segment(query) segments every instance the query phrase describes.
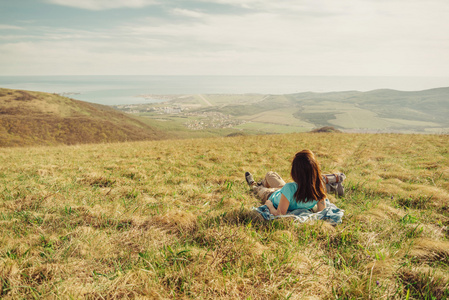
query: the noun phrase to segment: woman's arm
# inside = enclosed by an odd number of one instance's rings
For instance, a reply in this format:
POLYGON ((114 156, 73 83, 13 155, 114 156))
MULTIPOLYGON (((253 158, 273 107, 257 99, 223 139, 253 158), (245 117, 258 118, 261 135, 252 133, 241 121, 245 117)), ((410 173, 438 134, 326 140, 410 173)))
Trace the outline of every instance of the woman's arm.
POLYGON ((324 210, 324 209, 326 206, 325 199, 321 199, 323 200, 318 201, 317 206, 317 212, 319 212, 323 210, 324 210))
POLYGON ((282 194, 281 193, 281 197, 280 202, 276 210, 270 200, 267 200, 265 204, 269 209, 271 214, 275 215, 285 215, 287 212, 288 208, 290 204, 287 198, 282 194))

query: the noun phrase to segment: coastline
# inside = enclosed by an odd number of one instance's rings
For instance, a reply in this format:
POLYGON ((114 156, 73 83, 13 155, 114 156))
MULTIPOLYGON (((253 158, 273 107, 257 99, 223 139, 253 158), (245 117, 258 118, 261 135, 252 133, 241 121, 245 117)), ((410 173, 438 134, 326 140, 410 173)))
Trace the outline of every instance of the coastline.
POLYGON ((134 104, 149 103, 144 96, 149 95, 215 94, 262 94, 281 95, 308 92, 319 93, 351 91, 367 91, 379 89, 391 89, 403 91, 416 91, 441 87, 449 86, 449 77, 403 77, 393 76, 389 77, 371 76, 153 76, 112 75, 102 76, 0 76, 0 87, 69 95, 74 99, 106 105, 134 104))

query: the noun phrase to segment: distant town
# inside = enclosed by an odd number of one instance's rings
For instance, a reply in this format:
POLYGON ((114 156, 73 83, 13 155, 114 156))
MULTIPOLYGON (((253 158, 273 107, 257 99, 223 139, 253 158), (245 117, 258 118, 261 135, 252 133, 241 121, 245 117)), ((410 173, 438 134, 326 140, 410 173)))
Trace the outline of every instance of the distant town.
MULTIPOLYGON (((158 103, 159 107, 154 104, 140 104, 118 105, 113 107, 117 109, 130 114, 135 114, 137 115, 151 117, 155 115, 176 115, 179 117, 185 117, 186 119, 184 126, 191 130, 200 130, 212 128, 222 129, 225 128, 231 128, 238 125, 246 123, 246 121, 233 118, 231 115, 226 115, 222 113, 214 111, 202 111, 196 110, 201 107, 201 105, 191 104, 180 104, 178 103, 172 104, 170 102, 158 103)), ((167 98, 168 101, 173 100, 172 96, 167 98)))

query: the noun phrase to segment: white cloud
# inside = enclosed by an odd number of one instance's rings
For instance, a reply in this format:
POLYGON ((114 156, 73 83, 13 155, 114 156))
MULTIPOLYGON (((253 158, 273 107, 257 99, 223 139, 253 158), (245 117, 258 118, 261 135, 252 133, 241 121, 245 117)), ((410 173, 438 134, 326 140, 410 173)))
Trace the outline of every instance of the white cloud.
POLYGON ((424 74, 417 70, 426 64, 430 67, 425 72, 441 75, 446 72, 435 62, 434 57, 447 64, 449 60, 439 49, 426 50, 427 46, 419 43, 424 39, 442 34, 434 32, 430 35, 426 35, 427 30, 420 30, 421 23, 415 23, 414 18, 398 21, 395 15, 383 15, 374 7, 360 9, 367 10, 366 14, 352 16, 335 14, 326 18, 300 18, 288 17, 275 13, 253 13, 242 15, 215 15, 201 14, 199 22, 184 23, 149 20, 147 24, 130 24, 120 29, 140 42, 135 45, 141 46, 148 51, 148 56, 160 56, 177 63, 175 67, 168 63, 176 72, 188 73, 189 68, 200 74, 234 74, 349 75, 395 75, 424 74), (419 59, 420 65, 411 62, 419 59))
POLYGON ((72 7, 89 10, 102 10, 122 8, 139 8, 155 4, 158 1, 154 0, 46 0, 46 2, 63 6, 67 6, 72 7))
POLYGON ((304 1, 278 0, 276 1, 268 0, 198 0, 207 3, 215 3, 224 5, 228 5, 245 8, 249 10, 256 10, 269 12, 290 13, 299 13, 325 15, 332 13, 341 13, 348 12, 348 8, 361 10, 372 2, 371 0, 350 0, 330 1, 326 0, 304 1))
MULTIPOLYGON (((449 6, 437 0, 427 2, 394 0, 388 1, 352 0, 332 1, 318 0, 314 2, 257 0, 240 2, 236 0, 214 0, 221 3, 259 8, 241 11, 237 14, 209 14, 205 8, 189 9, 180 5, 170 11, 169 19, 152 17, 142 20, 129 18, 116 27, 95 26, 90 30, 76 30, 72 28, 32 26, 32 31, 24 30, 25 35, 2 34, 4 44, 0 43, 0 73, 6 74, 138 74, 243 75, 247 74, 262 75, 409 75, 449 76, 449 41, 446 37, 449 30, 449 23, 446 17, 449 6)), ((126 1, 46 0, 89 9, 104 9, 122 6, 136 7, 154 2, 141 0, 126 1)))
POLYGON ((0 30, 21 30, 24 28, 17 26, 5 24, 0 24, 0 30))
POLYGON ((184 16, 194 18, 201 18, 205 16, 205 14, 200 12, 186 9, 176 8, 173 10, 173 14, 176 15, 184 16))

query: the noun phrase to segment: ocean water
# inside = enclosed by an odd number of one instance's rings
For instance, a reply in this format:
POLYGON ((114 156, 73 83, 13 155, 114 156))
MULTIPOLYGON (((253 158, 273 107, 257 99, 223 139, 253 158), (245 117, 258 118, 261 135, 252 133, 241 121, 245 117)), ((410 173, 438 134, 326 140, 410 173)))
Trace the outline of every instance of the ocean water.
POLYGON ((80 100, 107 105, 150 103, 143 95, 172 94, 243 94, 247 93, 268 94, 290 94, 304 92, 326 92, 356 90, 361 91, 366 91, 378 89, 391 89, 407 91, 415 91, 449 86, 449 77, 359 77, 337 76, 0 76, 0 87, 54 93, 64 93, 69 97, 80 100))

